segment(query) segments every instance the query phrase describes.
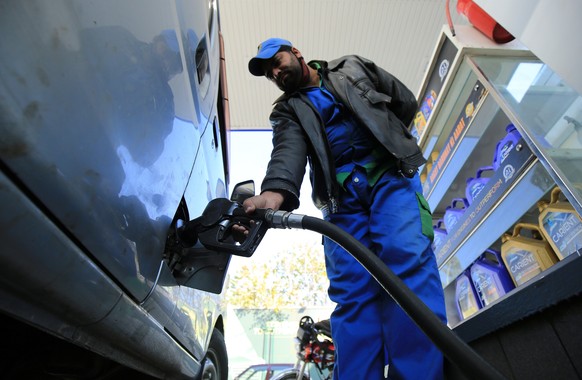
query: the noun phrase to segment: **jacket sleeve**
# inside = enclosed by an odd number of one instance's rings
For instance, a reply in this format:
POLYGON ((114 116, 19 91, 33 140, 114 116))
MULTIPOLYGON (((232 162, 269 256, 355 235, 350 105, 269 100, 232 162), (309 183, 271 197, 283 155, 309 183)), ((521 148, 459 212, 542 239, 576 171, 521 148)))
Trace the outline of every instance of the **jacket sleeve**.
POLYGON ((286 199, 280 209, 287 211, 291 211, 297 208, 299 204, 300 187, 304 177, 307 160, 307 149, 306 138, 303 130, 296 119, 291 112, 290 113, 282 103, 276 105, 271 114, 270 119, 273 131, 273 147, 270 160, 268 164, 266 174, 261 186, 261 191, 279 191, 284 193, 286 199))
POLYGON ((405 126, 409 126, 415 116, 418 106, 416 99, 413 93, 397 78, 371 61, 360 57, 363 61, 369 71, 373 73, 376 77, 377 82, 375 83, 379 92, 381 92, 391 97, 391 102, 389 106, 390 110, 403 122, 405 126))

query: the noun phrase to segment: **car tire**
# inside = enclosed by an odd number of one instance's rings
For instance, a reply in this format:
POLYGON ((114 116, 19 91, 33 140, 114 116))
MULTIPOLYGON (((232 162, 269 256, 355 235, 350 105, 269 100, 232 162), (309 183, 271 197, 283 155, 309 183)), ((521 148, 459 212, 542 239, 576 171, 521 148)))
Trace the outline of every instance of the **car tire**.
POLYGON ((200 380, 228 380, 228 359, 225 341, 223 335, 220 331, 215 329, 212 334, 207 353, 204 359, 202 372, 200 376, 200 380))

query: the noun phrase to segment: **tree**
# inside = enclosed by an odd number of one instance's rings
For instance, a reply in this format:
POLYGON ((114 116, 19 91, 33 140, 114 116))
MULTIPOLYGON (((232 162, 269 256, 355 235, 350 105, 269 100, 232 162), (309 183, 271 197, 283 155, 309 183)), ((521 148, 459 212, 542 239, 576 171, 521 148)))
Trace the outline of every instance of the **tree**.
POLYGON ((328 282, 325 270, 323 247, 319 244, 311 244, 298 242, 285 249, 276 252, 265 262, 250 261, 233 274, 229 281, 227 295, 227 301, 233 308, 256 309, 269 309, 276 312, 284 308, 300 308, 331 305, 327 294, 328 282))

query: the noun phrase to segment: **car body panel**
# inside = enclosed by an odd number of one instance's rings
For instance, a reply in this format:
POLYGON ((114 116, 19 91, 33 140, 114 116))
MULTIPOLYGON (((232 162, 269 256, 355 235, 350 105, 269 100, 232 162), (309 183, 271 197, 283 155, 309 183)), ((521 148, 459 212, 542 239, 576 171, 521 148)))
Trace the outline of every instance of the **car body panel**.
POLYGON ((39 323, 43 320, 46 327, 70 338, 77 326, 94 323, 106 316, 121 298, 122 292, 113 282, 104 277, 78 246, 50 219, 12 182, 4 174, 0 173, 0 202, 2 209, 0 216, 0 235, 2 239, 2 260, 0 280, 2 295, 0 302, 3 310, 8 310, 19 317, 39 323), (51 247, 51 251, 32 257, 26 252, 45 252, 46 247, 51 247), (98 298, 99 302, 87 302, 81 305, 77 300, 98 298), (80 276, 85 279, 82 286, 78 286, 80 276))
POLYGON ((153 374, 171 377, 190 376, 198 370, 222 309, 222 287, 230 256, 197 248, 185 249, 182 268, 199 275, 182 275, 168 259, 168 238, 180 206, 191 219, 201 214, 209 200, 228 195, 228 186, 224 116, 219 114, 221 51, 217 3, 213 0, 175 0, 33 1, 7 0, 0 5, 0 201, 3 207, 0 236, 4 243, 0 257, 1 311, 67 340, 153 374), (154 360, 152 349, 139 344, 142 338, 164 351, 154 360), (212 292, 196 290, 195 286, 212 292))
MULTIPOLYGON (((165 240, 155 238, 164 234, 177 205, 188 182, 201 134, 198 113, 191 113, 187 119, 173 118, 173 90, 165 79, 161 64, 147 62, 155 59, 153 40, 163 34, 177 42, 174 17, 162 4, 138 7, 155 10, 157 26, 131 31, 106 19, 105 15, 113 17, 120 6, 111 4, 55 2, 35 8, 28 2, 12 2, 8 12, 2 12, 2 33, 14 37, 11 44, 2 45, 2 72, 13 74, 5 76, 0 94, 5 100, 2 111, 7 119, 2 125, 4 161, 77 238, 83 242, 118 279, 129 278, 124 285, 137 300, 143 300, 150 290, 158 270, 158 256, 154 254, 163 250, 165 240), (47 19, 42 13, 50 12, 61 15, 35 28, 26 27, 47 19), (106 229, 98 237, 94 231, 106 229), (65 38, 59 31, 66 28, 65 38)), ((174 78, 175 87, 189 83, 188 78, 174 78)), ((187 69, 176 75, 188 77, 187 69)))
POLYGON ((32 264, 29 256, 16 254, 9 255, 3 254, 0 281, 0 308, 17 318, 108 357, 115 356, 118 361, 160 377, 177 378, 192 378, 200 368, 198 361, 160 327, 159 323, 124 294, 122 290, 113 282, 49 219, 6 177, 0 173, 0 202, 4 208, 0 216, 4 252, 45 252, 41 247, 52 247, 50 254, 36 256, 32 264), (58 270, 50 270, 55 260, 59 262, 58 270), (79 281, 80 275, 85 281, 79 281))

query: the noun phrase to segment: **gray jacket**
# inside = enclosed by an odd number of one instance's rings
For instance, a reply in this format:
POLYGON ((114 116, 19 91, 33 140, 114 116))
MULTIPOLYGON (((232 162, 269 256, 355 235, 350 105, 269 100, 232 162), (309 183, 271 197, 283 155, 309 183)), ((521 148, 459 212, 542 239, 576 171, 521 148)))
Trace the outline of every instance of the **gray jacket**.
MULTIPOLYGON (((399 169, 404 175, 411 176, 415 174, 418 167, 426 162, 415 139, 406 128, 412 121, 417 109, 417 102, 411 91, 396 78, 370 61, 359 56, 349 55, 329 62, 321 61, 313 61, 321 66, 323 84, 334 96, 340 102, 350 110, 360 125, 366 127, 387 150, 394 156, 399 169)), ((273 150, 266 174, 261 187, 261 191, 276 190, 285 192, 285 201, 281 208, 289 211, 299 207, 299 191, 305 172, 306 162, 310 163, 310 178, 312 186, 312 198, 316 207, 333 212, 338 208, 336 203, 339 187, 335 179, 335 169, 325 131, 325 127, 317 111, 305 94, 298 92, 284 94, 276 100, 270 119, 273 131, 273 150)))

